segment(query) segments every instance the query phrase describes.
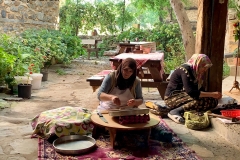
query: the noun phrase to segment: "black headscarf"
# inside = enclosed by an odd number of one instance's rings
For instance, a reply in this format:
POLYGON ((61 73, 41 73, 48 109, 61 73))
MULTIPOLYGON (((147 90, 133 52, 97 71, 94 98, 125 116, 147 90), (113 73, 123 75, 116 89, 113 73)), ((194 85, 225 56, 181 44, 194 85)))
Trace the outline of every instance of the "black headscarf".
POLYGON ((116 86, 114 87, 118 87, 120 90, 124 90, 128 88, 129 88, 130 90, 133 85, 137 75, 137 68, 136 61, 134 59, 130 58, 126 58, 126 59, 122 61, 122 62, 118 67, 116 73, 116 86), (132 69, 133 70, 133 74, 127 79, 124 79, 122 75, 122 70, 127 67, 128 67, 132 69))

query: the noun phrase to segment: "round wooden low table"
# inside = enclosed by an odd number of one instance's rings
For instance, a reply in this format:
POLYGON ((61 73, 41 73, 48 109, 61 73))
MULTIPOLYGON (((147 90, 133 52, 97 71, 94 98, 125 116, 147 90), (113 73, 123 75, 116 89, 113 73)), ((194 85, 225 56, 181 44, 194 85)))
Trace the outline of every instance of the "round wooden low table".
POLYGON ((92 114, 91 117, 92 122, 97 125, 100 126, 106 127, 109 131, 110 135, 110 139, 111 145, 114 149, 114 144, 117 130, 136 130, 149 129, 149 133, 150 133, 150 129, 155 126, 159 124, 160 120, 155 119, 150 116, 150 121, 149 121, 145 123, 128 124, 124 124, 124 125, 118 123, 118 119, 117 117, 113 117, 108 114, 102 114, 105 119, 106 119, 108 123, 105 123, 102 119, 101 120, 97 114, 92 114))

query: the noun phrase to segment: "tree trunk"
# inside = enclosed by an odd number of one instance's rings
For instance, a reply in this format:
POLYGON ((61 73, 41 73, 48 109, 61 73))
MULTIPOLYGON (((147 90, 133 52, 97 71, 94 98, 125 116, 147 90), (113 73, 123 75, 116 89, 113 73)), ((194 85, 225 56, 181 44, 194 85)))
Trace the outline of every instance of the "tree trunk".
POLYGON ((203 53, 209 55, 210 51, 210 49, 209 51, 211 45, 210 41, 211 37, 211 31, 212 11, 212 7, 211 3, 213 2, 206 0, 208 1, 199 0, 198 3, 198 14, 197 25, 196 36, 196 40, 195 53, 203 53))
POLYGON ((195 52, 195 36, 194 38, 192 27, 189 20, 183 5, 181 1, 179 0, 170 0, 171 5, 174 11, 181 30, 182 36, 183 41, 186 53, 186 58, 189 59, 195 52))
POLYGON ((206 84, 205 84, 207 91, 217 91, 221 92, 222 90, 223 67, 224 48, 225 40, 226 25, 227 15, 227 8, 228 0, 226 0, 222 3, 218 0, 198 0, 198 14, 196 40, 197 41, 196 46, 196 53, 203 53, 209 56, 213 64, 213 65, 210 69, 206 78, 206 84))

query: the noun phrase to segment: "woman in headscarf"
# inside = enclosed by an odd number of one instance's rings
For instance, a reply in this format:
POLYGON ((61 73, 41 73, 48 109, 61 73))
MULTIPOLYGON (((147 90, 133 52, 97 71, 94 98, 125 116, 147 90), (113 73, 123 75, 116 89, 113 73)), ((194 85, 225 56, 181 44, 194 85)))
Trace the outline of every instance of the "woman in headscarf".
POLYGON ((137 107, 143 103, 142 90, 140 81, 137 77, 137 67, 136 62, 135 60, 131 58, 127 58, 120 64, 116 71, 114 71, 107 75, 104 79, 102 83, 98 92, 98 98, 100 101, 100 105, 98 106, 98 110, 102 110, 117 109, 121 107, 125 107, 128 106, 133 107, 137 107))
POLYGON ((188 61, 187 63, 183 64, 174 71, 171 75, 165 94, 164 100, 166 104, 171 110, 168 114, 169 118, 178 123, 184 123, 184 119, 181 115, 185 111, 189 111, 194 110, 198 112, 203 112, 212 109, 216 107, 218 103, 218 101, 223 95, 219 92, 205 92, 203 86, 204 74, 212 65, 211 61, 207 55, 203 54, 194 54, 188 61))
MULTIPOLYGON (((117 109, 121 107, 137 107, 143 103, 142 89, 140 80, 137 77, 137 67, 136 62, 133 58, 124 59, 117 69, 117 70, 107 75, 104 79, 98 92, 98 99, 100 100, 100 104, 97 109, 98 111, 103 112, 107 110, 113 109, 117 109)), ((125 147, 127 146, 133 148, 137 147, 138 155, 142 155, 146 156, 146 149, 148 146, 149 132, 148 128, 147 130, 143 129, 144 130, 131 130, 133 131, 126 130, 118 131, 116 135, 116 139, 115 143, 116 143, 118 147, 125 147)), ((153 135, 152 139, 162 136, 163 134, 162 132, 154 133, 159 130, 155 129, 151 131, 153 135), (161 134, 160 136, 157 134, 161 134)), ((164 136, 170 139, 172 135, 170 133, 164 132, 164 136)), ((98 131, 99 134, 102 131, 98 131)))

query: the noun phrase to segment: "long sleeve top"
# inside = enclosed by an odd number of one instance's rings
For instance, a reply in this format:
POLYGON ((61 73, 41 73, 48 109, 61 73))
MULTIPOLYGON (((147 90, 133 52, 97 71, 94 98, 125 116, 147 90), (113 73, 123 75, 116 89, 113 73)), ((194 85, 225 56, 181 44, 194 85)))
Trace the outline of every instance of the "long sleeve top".
POLYGON ((191 67, 185 64, 183 64, 183 65, 176 69, 172 74, 165 93, 165 96, 170 96, 173 91, 180 90, 185 90, 188 95, 195 99, 198 99, 200 95, 200 90, 198 90, 198 83, 197 83, 193 74, 192 69, 191 67))
MULTIPOLYGON (((108 94, 113 86, 112 82, 113 84, 112 78, 114 77, 111 77, 111 74, 108 74, 104 79, 98 91, 98 94, 97 94, 99 101, 100 99, 100 94, 103 92, 108 94)), ((137 78, 137 82, 135 86, 132 87, 135 87, 135 99, 143 99, 142 93, 142 89, 140 81, 137 78)))

